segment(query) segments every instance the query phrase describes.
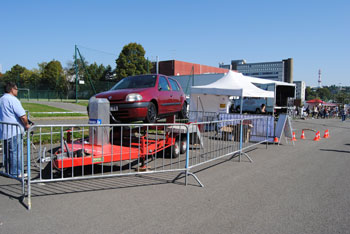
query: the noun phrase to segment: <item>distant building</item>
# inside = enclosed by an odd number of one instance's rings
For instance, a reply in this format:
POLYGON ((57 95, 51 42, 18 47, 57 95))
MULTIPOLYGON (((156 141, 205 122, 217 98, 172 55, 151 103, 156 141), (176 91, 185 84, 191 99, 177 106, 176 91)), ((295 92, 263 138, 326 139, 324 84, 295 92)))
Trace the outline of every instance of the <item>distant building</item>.
POLYGON ((293 83, 293 58, 289 58, 281 61, 273 62, 247 63, 246 64, 246 60, 231 60, 231 64, 227 65, 223 64, 219 64, 219 67, 222 68, 235 70, 243 74, 243 75, 272 80, 276 81, 280 81, 284 82, 293 83))
POLYGON ((293 82, 296 86, 296 99, 300 99, 302 104, 303 102, 304 104, 305 98, 305 92, 306 86, 304 81, 295 81, 293 82))
MULTIPOLYGON (((165 75, 172 76, 188 75, 209 74, 224 73, 228 72, 228 69, 209 66, 198 64, 186 62, 175 60, 170 60, 166 61, 161 61, 157 64, 159 64, 158 72, 165 75)), ((156 64, 154 61, 153 66, 152 70, 151 68, 151 73, 156 73, 156 64)))

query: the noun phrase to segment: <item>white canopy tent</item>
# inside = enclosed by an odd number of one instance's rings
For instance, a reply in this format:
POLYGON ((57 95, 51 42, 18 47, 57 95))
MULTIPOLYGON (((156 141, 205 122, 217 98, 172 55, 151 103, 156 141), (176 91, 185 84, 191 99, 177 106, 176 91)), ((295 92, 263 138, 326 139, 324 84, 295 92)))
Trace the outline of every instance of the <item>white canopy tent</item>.
POLYGON ((295 86, 295 84, 285 82, 277 81, 266 79, 259 78, 253 77, 245 76, 245 78, 252 83, 257 84, 271 84, 273 83, 277 85, 290 86, 295 86))
POLYGON ((244 97, 274 98, 274 92, 261 89, 257 87, 248 80, 245 76, 240 73, 230 71, 218 80, 210 84, 201 86, 191 86, 191 99, 190 110, 193 111, 218 112, 222 112, 227 113, 229 108, 228 104, 230 103, 229 97, 231 96, 244 97))
POLYGON ((247 76, 245 76, 240 73, 234 72, 230 70, 229 72, 225 74, 222 78, 210 84, 201 86, 191 86, 191 94, 201 94, 224 95, 231 96, 250 97, 274 98, 274 93, 270 91, 266 91, 257 87, 249 81, 247 76))

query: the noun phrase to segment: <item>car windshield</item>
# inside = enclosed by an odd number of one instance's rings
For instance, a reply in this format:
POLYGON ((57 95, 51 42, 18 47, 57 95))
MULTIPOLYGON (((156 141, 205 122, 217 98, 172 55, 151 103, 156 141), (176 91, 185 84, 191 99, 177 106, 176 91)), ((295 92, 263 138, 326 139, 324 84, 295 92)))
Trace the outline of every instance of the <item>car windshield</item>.
POLYGON ((155 75, 142 75, 138 76, 133 76, 124 78, 111 88, 111 90, 127 89, 140 88, 147 88, 154 87, 155 85, 157 76, 155 75))

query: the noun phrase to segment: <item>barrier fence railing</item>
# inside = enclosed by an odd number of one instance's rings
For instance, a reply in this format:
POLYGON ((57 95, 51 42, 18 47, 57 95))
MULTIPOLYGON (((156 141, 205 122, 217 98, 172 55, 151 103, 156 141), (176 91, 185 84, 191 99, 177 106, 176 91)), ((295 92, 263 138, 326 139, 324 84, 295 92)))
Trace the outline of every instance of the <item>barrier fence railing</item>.
MULTIPOLYGON (((238 117, 229 115, 226 119, 212 121, 181 124, 174 123, 156 124, 119 124, 101 125, 97 124, 75 125, 34 125, 28 131, 24 152, 27 156, 22 162, 26 168, 28 176, 26 193, 28 200, 28 208, 31 209, 31 184, 111 177, 137 175, 166 172, 174 172, 179 174, 172 180, 175 181, 185 174, 184 179, 187 186, 188 176, 192 176, 202 187, 203 185, 191 169, 226 156, 244 155, 252 162, 250 158, 245 151, 254 145, 266 142, 269 134, 269 127, 268 120, 261 117, 242 116, 238 117)), ((23 192, 25 187, 22 178, 23 192)))
POLYGON ((180 147, 187 147, 183 142, 186 138, 188 124, 138 124, 128 125, 122 124, 106 125, 90 124, 88 125, 38 125, 31 127, 29 131, 31 136, 27 140, 28 200, 28 206, 31 207, 31 184, 38 183, 96 178, 165 172, 186 171, 185 149, 180 147))
POLYGON ((252 162, 249 156, 244 151, 258 144, 267 142, 269 129, 268 121, 262 117, 251 117, 241 116, 241 118, 233 119, 220 120, 208 122, 192 123, 190 124, 189 128, 196 126, 200 131, 200 136, 191 135, 190 140, 190 149, 188 157, 189 163, 188 169, 190 169, 211 161, 224 157, 238 154, 240 161, 242 153, 244 155, 252 162), (264 131, 260 130, 264 129, 264 131))

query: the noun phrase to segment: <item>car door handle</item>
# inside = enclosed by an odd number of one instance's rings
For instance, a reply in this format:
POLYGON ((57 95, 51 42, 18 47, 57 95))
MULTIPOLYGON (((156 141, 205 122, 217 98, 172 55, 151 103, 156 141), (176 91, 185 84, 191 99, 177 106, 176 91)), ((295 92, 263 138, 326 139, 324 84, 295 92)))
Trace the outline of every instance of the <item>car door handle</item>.
POLYGON ((170 95, 170 97, 173 97, 173 95, 170 95))

